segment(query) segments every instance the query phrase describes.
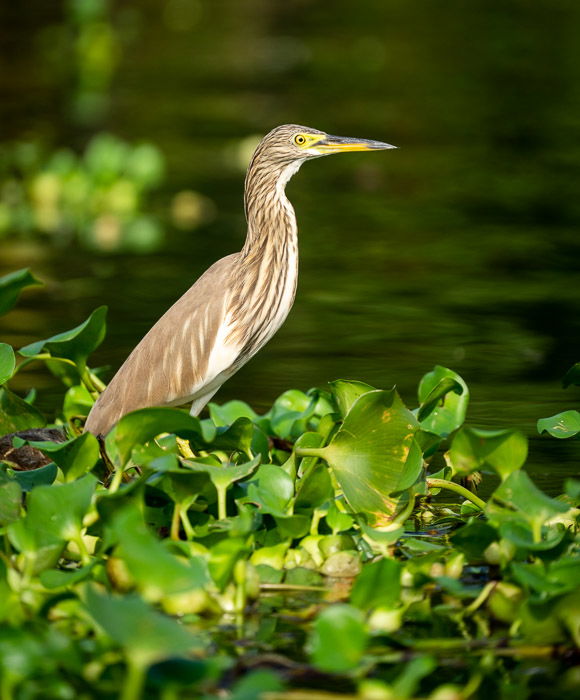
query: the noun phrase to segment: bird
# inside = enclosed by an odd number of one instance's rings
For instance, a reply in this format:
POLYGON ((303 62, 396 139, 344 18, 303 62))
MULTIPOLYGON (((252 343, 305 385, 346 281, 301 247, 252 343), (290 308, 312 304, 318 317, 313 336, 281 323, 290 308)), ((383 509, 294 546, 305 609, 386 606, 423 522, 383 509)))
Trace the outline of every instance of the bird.
POLYGON ((248 167, 245 180, 244 199, 247 233, 242 250, 216 261, 155 324, 133 350, 93 405, 83 429, 99 437, 105 436, 125 414, 138 409, 156 406, 179 406, 191 403, 190 415, 198 415, 221 386, 269 341, 285 320, 294 302, 298 273, 298 239, 295 212, 285 193, 285 186, 305 161, 336 153, 393 149, 393 145, 373 140, 334 136, 319 130, 295 124, 285 124, 272 129, 258 144, 248 167))

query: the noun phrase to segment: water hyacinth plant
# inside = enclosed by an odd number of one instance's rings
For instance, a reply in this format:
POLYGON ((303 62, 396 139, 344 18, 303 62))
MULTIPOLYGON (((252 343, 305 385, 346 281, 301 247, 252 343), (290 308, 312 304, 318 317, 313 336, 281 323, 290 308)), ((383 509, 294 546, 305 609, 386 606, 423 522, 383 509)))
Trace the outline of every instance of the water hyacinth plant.
MULTIPOLYGON (((580 555, 578 545, 580 481, 570 479, 558 499, 541 492, 524 470, 528 441, 517 429, 483 430, 465 424, 470 392, 461 376, 438 365, 420 380, 416 405, 408 408, 395 389, 378 389, 358 381, 337 380, 326 389, 286 390, 262 416, 242 401, 210 405, 208 418, 194 418, 178 408, 145 408, 124 416, 102 444, 82 430, 83 420, 104 382, 89 366, 89 357, 105 336, 106 309, 97 309, 83 324, 17 350, 0 343, 0 435, 0 498, 0 525, 5 539, 0 564, 0 672, 2 697, 211 698, 318 698, 323 687, 326 698, 378 698, 571 697, 580 690, 576 663, 580 644, 580 555), (57 415, 47 420, 29 399, 10 391, 12 376, 37 360, 64 381, 64 398, 57 415), (477 471, 496 486, 485 501, 465 486, 477 471)), ((23 288, 38 281, 25 270, 0 279, 0 311, 9 311, 23 288)), ((564 419, 556 417, 538 427, 552 433, 564 419)))

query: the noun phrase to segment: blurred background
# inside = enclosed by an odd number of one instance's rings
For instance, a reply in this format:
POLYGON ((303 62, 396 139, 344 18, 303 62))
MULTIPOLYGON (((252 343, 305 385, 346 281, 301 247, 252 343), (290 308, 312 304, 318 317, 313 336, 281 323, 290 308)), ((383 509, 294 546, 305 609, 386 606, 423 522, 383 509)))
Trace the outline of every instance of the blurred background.
MULTIPOLYGON (((384 140, 400 146, 397 152, 337 156, 308 163, 287 187, 299 221, 302 271, 294 310, 277 337, 218 392, 217 401, 239 398, 264 411, 284 389, 320 386, 335 378, 356 378, 384 388, 397 384, 406 401, 413 406, 418 378, 438 363, 459 371, 472 389, 471 424, 513 427, 535 434, 535 419, 577 406, 578 389, 561 390, 560 377, 580 356, 579 218, 580 108, 580 5, 576 0, 483 0, 410 3, 405 0, 334 1, 298 0, 29 0, 25 3, 3 3, 0 12, 0 274, 28 265, 47 285, 27 292, 17 308, 2 319, 1 339, 18 346, 77 325, 99 304, 109 305, 109 335, 91 364, 110 366, 107 380, 147 329, 215 259, 241 248, 245 232, 242 197, 244 171, 258 138, 277 124, 295 122, 338 134, 384 140)), ((545 482, 577 468, 575 443, 537 440, 532 444, 531 465, 545 482)), ((51 412, 61 391, 54 377, 32 367, 13 382, 15 391, 39 387, 38 407, 51 412)))

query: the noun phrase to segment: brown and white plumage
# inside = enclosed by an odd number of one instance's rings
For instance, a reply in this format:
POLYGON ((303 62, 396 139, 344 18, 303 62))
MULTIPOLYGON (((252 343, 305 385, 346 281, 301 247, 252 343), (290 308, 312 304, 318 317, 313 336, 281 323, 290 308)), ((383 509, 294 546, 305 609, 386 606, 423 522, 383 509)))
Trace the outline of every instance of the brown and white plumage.
POLYGON ((330 136, 324 132, 296 125, 282 125, 268 133, 257 147, 247 171, 245 186, 245 207, 248 229, 243 249, 216 262, 194 284, 157 322, 134 349, 95 404, 87 418, 85 430, 104 436, 127 412, 148 406, 192 404, 190 413, 197 415, 223 383, 254 355, 273 335, 283 323, 294 301, 298 271, 297 227, 294 211, 285 194, 285 185, 305 160, 336 152, 394 148, 381 142, 330 136))

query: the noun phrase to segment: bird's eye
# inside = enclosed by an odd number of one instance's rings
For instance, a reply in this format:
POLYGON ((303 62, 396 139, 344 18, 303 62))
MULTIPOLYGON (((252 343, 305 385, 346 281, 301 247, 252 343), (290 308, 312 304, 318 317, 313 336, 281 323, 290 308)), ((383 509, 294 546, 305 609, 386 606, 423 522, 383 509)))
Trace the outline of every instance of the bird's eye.
POLYGON ((299 134, 294 137, 294 142, 295 144, 300 146, 305 144, 306 140, 306 138, 302 135, 299 134))

